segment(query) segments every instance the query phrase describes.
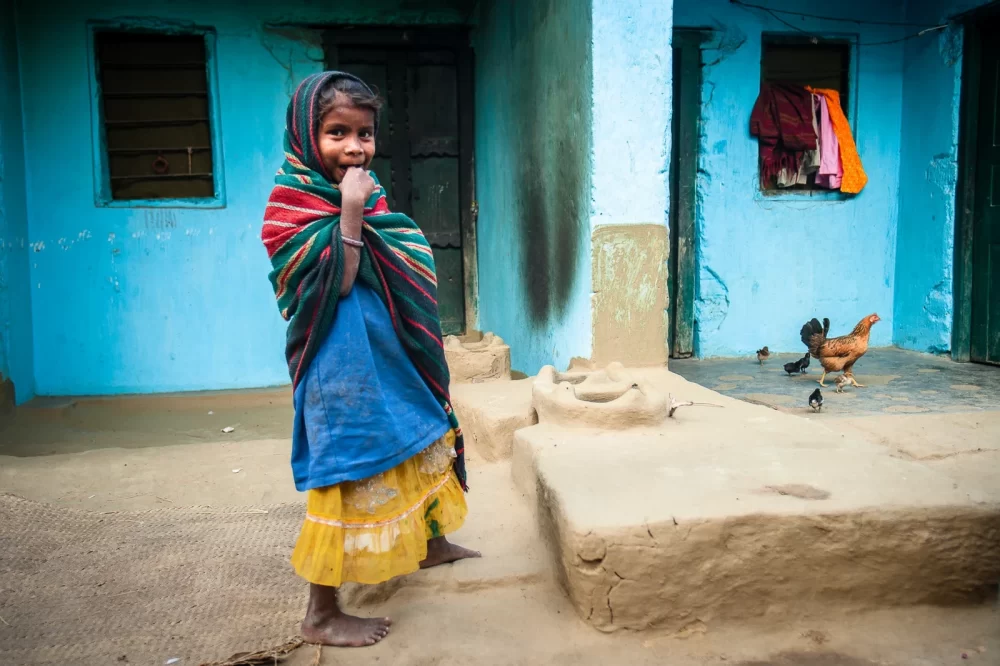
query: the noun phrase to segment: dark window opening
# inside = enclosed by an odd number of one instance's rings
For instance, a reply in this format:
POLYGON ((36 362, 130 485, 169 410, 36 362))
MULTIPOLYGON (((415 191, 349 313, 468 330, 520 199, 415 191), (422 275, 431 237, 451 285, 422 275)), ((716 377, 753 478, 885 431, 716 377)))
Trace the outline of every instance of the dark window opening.
MULTIPOLYGON (((824 40, 814 43, 812 38, 771 35, 765 35, 762 42, 761 83, 782 83, 836 90, 839 94, 842 110, 850 121, 850 98, 849 81, 850 59, 850 42, 843 40, 824 40)), ((772 182, 765 185, 765 190, 771 192, 787 190, 800 191, 804 190, 831 191, 815 185, 815 175, 809 175, 807 183, 781 187, 772 182)))
POLYGON ((106 156, 111 198, 115 200, 211 198, 215 196, 205 39, 198 35, 168 35, 134 32, 100 32, 95 35, 106 156))

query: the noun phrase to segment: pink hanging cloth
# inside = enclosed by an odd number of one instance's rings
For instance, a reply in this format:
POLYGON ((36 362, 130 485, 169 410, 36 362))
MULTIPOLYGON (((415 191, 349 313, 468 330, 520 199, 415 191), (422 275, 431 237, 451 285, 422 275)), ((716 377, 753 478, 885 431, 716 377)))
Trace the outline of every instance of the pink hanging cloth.
POLYGON ((819 142, 820 162, 816 180, 817 186, 832 189, 840 189, 844 172, 840 156, 839 144, 830 115, 826 96, 813 94, 814 104, 818 104, 820 113, 819 142))

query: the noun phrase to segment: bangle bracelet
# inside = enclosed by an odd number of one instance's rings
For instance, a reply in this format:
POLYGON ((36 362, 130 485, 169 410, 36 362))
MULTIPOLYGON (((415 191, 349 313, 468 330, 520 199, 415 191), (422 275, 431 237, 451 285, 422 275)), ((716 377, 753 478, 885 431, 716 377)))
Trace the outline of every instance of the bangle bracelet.
POLYGON ((342 242, 347 245, 359 248, 362 248, 366 245, 362 241, 351 238, 344 236, 342 238, 342 242))

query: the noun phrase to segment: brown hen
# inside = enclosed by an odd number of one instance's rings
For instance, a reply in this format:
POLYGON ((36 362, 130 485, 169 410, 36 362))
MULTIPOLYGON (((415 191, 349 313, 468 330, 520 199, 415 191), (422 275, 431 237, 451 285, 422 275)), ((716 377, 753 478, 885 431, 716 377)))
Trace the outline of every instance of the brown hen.
POLYGON ((827 338, 830 324, 829 319, 824 318, 822 325, 815 317, 801 328, 801 338, 812 356, 818 359, 824 371, 818 383, 822 386, 827 386, 823 383, 827 373, 841 371, 852 380, 852 384, 858 387, 864 387, 853 380, 853 366, 867 351, 871 326, 881 319, 876 313, 863 318, 849 334, 834 338, 827 338))

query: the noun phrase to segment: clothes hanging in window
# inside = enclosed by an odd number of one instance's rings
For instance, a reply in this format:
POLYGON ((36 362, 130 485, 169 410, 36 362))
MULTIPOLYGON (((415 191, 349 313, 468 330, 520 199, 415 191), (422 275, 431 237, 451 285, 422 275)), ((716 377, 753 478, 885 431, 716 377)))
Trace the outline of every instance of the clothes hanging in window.
POLYGON ((839 93, 830 89, 818 89, 807 87, 808 92, 821 96, 825 99, 832 126, 837 139, 842 177, 840 188, 842 192, 854 194, 861 192, 867 183, 868 178, 864 170, 846 117, 841 107, 839 93))
POLYGON ((807 151, 817 149, 817 136, 813 126, 812 95, 802 87, 788 84, 764 84, 751 113, 750 133, 758 138, 760 175, 762 187, 767 188, 773 183, 797 184, 800 167, 807 151))

